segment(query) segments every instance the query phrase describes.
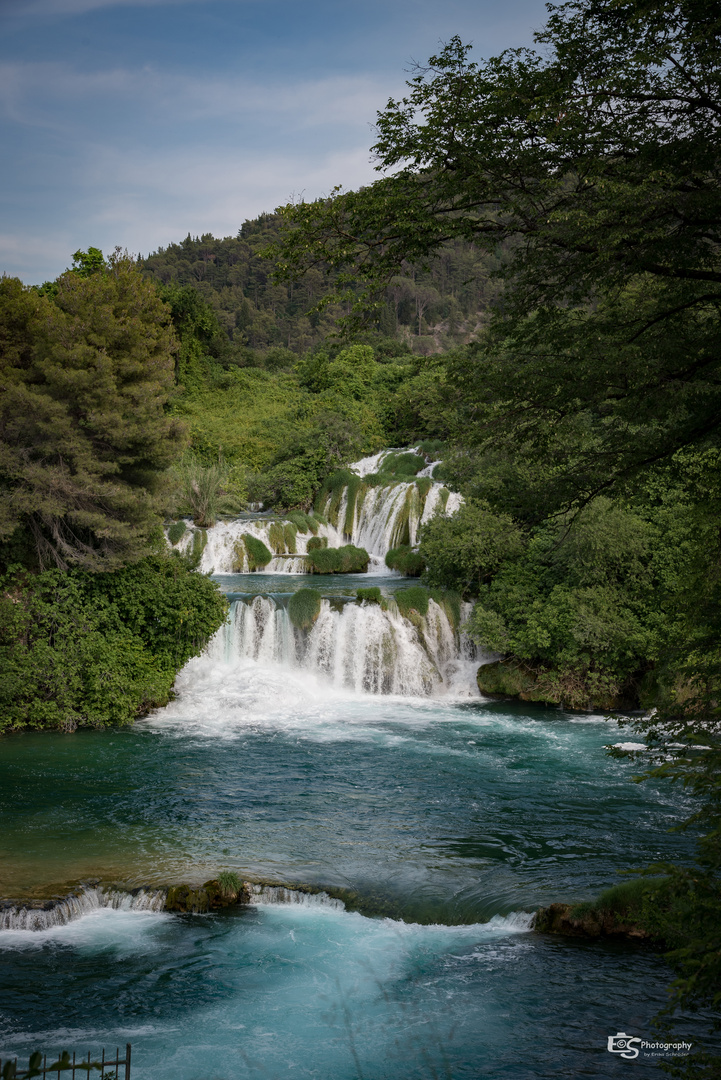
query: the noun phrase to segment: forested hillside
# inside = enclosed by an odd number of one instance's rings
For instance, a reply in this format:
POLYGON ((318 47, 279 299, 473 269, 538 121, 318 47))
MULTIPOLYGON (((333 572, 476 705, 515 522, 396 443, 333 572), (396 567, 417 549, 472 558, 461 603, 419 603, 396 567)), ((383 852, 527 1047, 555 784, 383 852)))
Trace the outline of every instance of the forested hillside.
MULTIPOLYGON (((289 363, 282 349, 299 354, 322 343, 348 309, 348 302, 340 303, 331 298, 338 288, 338 274, 326 274, 323 266, 311 267, 299 281, 281 284, 273 279, 273 263, 263 253, 268 245, 280 241, 281 221, 277 215, 266 214, 243 224, 236 237, 216 238, 210 234, 186 239, 155 251, 140 263, 145 276, 164 286, 191 285, 212 308, 233 347, 226 350, 236 363, 274 368, 289 363), (321 302, 325 304, 320 311, 313 311, 321 302)), ((491 276, 500 261, 500 254, 482 252, 475 244, 454 238, 425 265, 402 264, 389 283, 370 329, 379 335, 406 341, 414 353, 429 354, 468 340, 480 324, 497 290, 491 276)))

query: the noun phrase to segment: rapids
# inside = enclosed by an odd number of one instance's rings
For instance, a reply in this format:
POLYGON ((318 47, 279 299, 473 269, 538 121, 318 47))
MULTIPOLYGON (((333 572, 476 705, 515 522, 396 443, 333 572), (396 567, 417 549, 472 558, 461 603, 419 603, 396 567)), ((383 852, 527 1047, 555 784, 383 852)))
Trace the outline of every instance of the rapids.
MULTIPOLYGON (((231 603, 229 619, 206 650, 180 673, 175 700, 132 728, 70 735, 27 732, 2 741, 2 896, 35 898, 36 908, 5 905, 0 917, 0 1056, 133 1045, 133 1080, 432 1080, 547 1080, 551 1077, 626 1077, 630 1064, 607 1051, 608 1037, 620 1031, 650 1039, 650 1019, 665 999, 668 973, 660 956, 638 947, 534 936, 531 913, 541 904, 588 899, 619 880, 619 872, 652 860, 683 856, 690 839, 668 831, 683 808, 683 793, 653 784, 631 784, 632 765, 608 757, 604 745, 615 737, 602 718, 481 699, 474 678, 481 656, 440 602, 430 601, 426 616, 402 617, 397 597, 412 582, 389 573, 327 578, 286 572, 299 555, 276 559, 264 573, 220 576, 231 603), (163 885, 201 882, 225 870, 253 883, 250 905, 210 915, 172 915, 162 910, 163 885), (307 585, 322 591, 321 613, 309 632, 293 628, 287 608, 292 591, 307 585), (379 585, 384 603, 356 602, 356 588, 379 585), (76 895, 41 910, 43 900, 73 890, 76 895)), ((431 485, 423 501, 414 483, 367 489, 349 514, 346 488, 324 533, 336 544, 348 538, 372 551, 376 568, 404 528, 408 539, 442 497, 440 485, 431 485)), ((231 569, 234 535, 268 536, 268 521, 258 514, 208 531, 203 569, 231 569)), ((681 1034, 693 1038, 694 1021, 685 1017, 681 1034)), ((378 466, 356 462, 359 477, 378 466)), ((654 1064, 639 1057, 633 1070, 654 1064)))

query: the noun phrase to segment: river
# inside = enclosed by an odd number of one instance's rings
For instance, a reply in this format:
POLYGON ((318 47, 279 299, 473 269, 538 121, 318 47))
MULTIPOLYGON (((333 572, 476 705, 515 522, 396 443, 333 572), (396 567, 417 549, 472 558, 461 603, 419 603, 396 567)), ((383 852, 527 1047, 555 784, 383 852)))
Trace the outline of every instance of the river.
POLYGON ((248 879, 344 890, 348 906, 326 894, 259 890, 252 905, 211 915, 176 915, 136 903, 90 904, 66 924, 0 931, 0 1054, 68 1049, 86 1052, 133 1043, 133 1080, 276 1080, 396 1080, 626 1076, 631 1064, 606 1050, 608 1037, 621 1031, 651 1039, 651 1017, 664 1000, 669 973, 661 957, 646 948, 535 935, 529 914, 541 904, 590 898, 617 881, 622 870, 687 851, 688 840, 668 831, 678 818, 682 795, 664 786, 631 783, 632 765, 608 757, 604 745, 622 738, 603 718, 480 698, 473 677, 481 657, 433 603, 421 627, 399 616, 392 596, 413 582, 387 575, 339 578, 269 573, 219 577, 233 602, 230 620, 208 649, 181 672, 174 702, 131 728, 69 735, 25 733, 2 741, 2 894, 45 897, 92 878, 128 889, 204 880, 226 869, 248 879), (290 592, 309 584, 324 595, 322 613, 311 633, 294 632, 287 619, 290 592), (356 586, 380 586, 386 604, 354 603, 356 586))

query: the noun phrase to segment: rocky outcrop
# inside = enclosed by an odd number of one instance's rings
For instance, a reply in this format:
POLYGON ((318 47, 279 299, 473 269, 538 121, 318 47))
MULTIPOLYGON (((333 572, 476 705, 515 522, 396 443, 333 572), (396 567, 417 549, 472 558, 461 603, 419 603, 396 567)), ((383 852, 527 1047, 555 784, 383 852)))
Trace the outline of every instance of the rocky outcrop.
POLYGON ((489 697, 512 698, 574 710, 611 712, 632 707, 636 704, 633 694, 623 693, 620 684, 611 679, 601 680, 588 674, 573 671, 561 672, 525 664, 515 660, 507 659, 484 664, 477 671, 477 681, 480 692, 489 697))
POLYGON ((177 885, 168 887, 165 903, 165 910, 174 912, 203 913, 249 903, 250 893, 247 884, 243 882, 228 884, 216 879, 212 879, 200 886, 177 885))
POLYGON ((572 937, 591 938, 613 938, 639 942, 650 942, 655 939, 643 927, 625 920, 616 912, 595 908, 589 905, 572 905, 560 903, 554 903, 546 908, 541 908, 537 911, 534 924, 534 931, 572 937))

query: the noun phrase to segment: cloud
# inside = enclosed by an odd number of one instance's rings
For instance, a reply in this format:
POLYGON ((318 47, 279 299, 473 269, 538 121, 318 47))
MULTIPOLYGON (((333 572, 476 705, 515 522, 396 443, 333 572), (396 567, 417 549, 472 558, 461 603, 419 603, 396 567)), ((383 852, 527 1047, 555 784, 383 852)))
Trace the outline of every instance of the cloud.
POLYGON ((145 8, 171 4, 201 4, 210 2, 210 0, 4 0, 2 9, 4 14, 23 16, 32 15, 72 15, 84 14, 90 11, 115 7, 128 7, 145 8))
POLYGON ((391 93, 400 90, 400 79, 382 81, 369 75, 336 75, 282 82, 276 75, 266 80, 233 75, 199 76, 161 71, 148 65, 135 69, 120 67, 83 72, 61 62, 0 62, 0 105, 7 119, 29 126, 82 127, 85 119, 91 117, 104 102, 117 109, 141 109, 144 124, 154 121, 187 124, 202 120, 256 119, 263 114, 285 120, 291 127, 329 126, 370 122, 391 93))

